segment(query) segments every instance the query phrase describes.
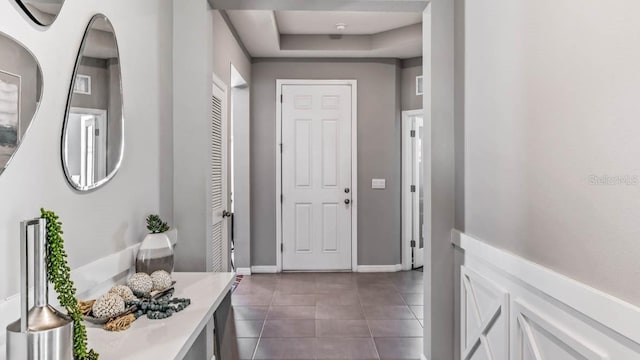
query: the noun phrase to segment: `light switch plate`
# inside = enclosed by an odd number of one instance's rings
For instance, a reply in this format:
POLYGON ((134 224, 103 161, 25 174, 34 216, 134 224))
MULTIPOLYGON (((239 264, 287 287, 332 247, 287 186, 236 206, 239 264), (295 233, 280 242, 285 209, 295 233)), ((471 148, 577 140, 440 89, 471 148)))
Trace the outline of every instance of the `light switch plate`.
POLYGON ((371 184, 372 189, 386 189, 386 179, 372 179, 371 184))

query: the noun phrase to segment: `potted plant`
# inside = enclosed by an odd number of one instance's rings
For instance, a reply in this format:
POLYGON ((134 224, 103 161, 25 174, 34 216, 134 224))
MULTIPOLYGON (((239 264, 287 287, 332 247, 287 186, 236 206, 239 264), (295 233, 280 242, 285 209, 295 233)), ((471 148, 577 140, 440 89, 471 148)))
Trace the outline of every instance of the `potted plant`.
POLYGON ((170 238, 164 233, 170 229, 166 222, 161 219, 159 215, 152 214, 146 218, 147 228, 150 232, 143 240, 137 255, 136 262, 136 272, 142 272, 150 274, 158 270, 164 270, 171 274, 174 267, 174 253, 170 238))

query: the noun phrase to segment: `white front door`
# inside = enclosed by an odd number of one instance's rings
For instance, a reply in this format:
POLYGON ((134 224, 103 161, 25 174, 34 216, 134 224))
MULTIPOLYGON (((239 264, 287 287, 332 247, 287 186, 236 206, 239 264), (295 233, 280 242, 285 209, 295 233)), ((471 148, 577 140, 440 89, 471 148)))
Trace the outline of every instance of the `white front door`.
POLYGON ((352 217, 351 131, 352 127, 352 90, 350 85, 282 85, 282 221, 283 251, 282 262, 283 270, 350 270, 352 266, 352 241, 351 237, 352 217))

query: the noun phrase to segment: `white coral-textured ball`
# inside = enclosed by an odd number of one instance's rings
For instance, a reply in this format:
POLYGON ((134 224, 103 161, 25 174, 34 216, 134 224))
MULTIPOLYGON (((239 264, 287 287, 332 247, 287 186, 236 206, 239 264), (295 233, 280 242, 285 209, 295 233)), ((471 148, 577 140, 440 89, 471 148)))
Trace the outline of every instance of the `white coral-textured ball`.
POLYGON ((171 287, 173 281, 170 274, 166 271, 162 270, 159 270, 152 273, 151 277, 153 284, 153 290, 161 291, 171 287))
POLYGON ((112 287, 109 291, 109 293, 112 293, 118 295, 125 301, 133 301, 137 300, 131 289, 127 286, 123 285, 119 285, 112 287))
POLYGON ((97 318, 106 318, 115 316, 120 314, 124 312, 125 308, 125 302, 119 295, 111 293, 107 293, 98 298, 95 302, 92 308, 93 315, 97 318))
POLYGON ((127 282, 127 286, 136 294, 148 294, 151 290, 152 292, 153 284, 151 277, 148 274, 144 273, 137 273, 132 275, 127 282))

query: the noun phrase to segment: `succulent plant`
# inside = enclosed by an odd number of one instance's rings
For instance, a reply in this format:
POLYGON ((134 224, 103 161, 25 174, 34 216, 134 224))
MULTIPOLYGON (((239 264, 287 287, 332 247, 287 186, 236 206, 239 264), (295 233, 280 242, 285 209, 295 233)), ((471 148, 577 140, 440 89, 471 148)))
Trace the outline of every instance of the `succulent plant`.
POLYGON ((73 346, 74 358, 80 360, 96 360, 100 357, 94 350, 87 348, 87 334, 86 329, 83 323, 83 315, 78 306, 78 302, 76 296, 76 289, 74 283, 71 279, 70 268, 67 261, 67 254, 64 247, 64 240, 62 237, 62 224, 55 212, 41 209, 41 217, 47 220, 47 268, 48 280, 52 282, 56 291, 60 305, 64 307, 69 315, 73 320, 73 346))
POLYGON ((162 220, 159 215, 154 214, 150 214, 146 219, 147 225, 147 229, 153 233, 161 233, 165 232, 170 229, 166 222, 162 221, 162 220))

